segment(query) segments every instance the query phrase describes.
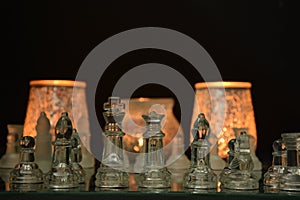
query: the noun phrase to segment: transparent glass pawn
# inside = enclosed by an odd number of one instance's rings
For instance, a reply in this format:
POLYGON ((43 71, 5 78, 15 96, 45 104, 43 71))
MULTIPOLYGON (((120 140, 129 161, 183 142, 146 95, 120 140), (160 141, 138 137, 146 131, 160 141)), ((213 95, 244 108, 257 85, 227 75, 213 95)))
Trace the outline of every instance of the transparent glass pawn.
POLYGON ((265 191, 271 188, 272 189, 279 189, 279 181, 281 176, 285 173, 286 173, 286 166, 285 168, 286 162, 286 151, 284 146, 282 143, 282 139, 278 139, 273 142, 273 151, 272 155, 273 157, 272 164, 264 175, 263 183, 265 187, 265 191))
POLYGON ((161 121, 165 115, 158 114, 154 111, 152 111, 148 114, 141 115, 146 123, 146 130, 143 135, 144 141, 143 151, 144 155, 144 163, 143 172, 139 174, 139 178, 138 185, 141 190, 146 191, 149 189, 153 192, 160 192, 160 188, 164 190, 171 187, 171 174, 169 170, 165 166, 163 147, 163 138, 165 135, 161 130, 161 121))
POLYGON ((208 190, 213 190, 217 188, 217 176, 210 167, 209 158, 210 145, 207 139, 209 136, 209 123, 206 119, 204 114, 200 113, 197 118, 194 124, 192 131, 194 139, 191 145, 191 161, 189 169, 185 172, 183 184, 184 188, 189 190, 191 189, 195 190, 200 189, 205 190, 210 189, 208 190))
POLYGON ((235 148, 235 152, 234 157, 228 166, 230 170, 224 178, 221 186, 223 189, 238 190, 258 190, 259 186, 258 180, 257 176, 253 173, 254 164, 250 154, 250 147, 249 136, 246 131, 242 131, 239 136, 237 136, 234 147, 235 148))
POLYGON ((286 150, 286 170, 280 178, 279 182, 279 186, 280 190, 294 192, 300 192, 300 140, 300 133, 283 133, 281 135, 284 146, 285 144, 286 150))
POLYGON ((104 103, 104 111, 103 115, 106 122, 104 134, 105 136, 104 141, 104 145, 102 159, 100 166, 97 170, 95 183, 96 187, 105 188, 127 188, 129 185, 128 178, 130 177, 126 171, 129 168, 124 160, 124 156, 122 139, 125 134, 122 130, 121 125, 123 119, 125 115, 124 109, 125 105, 121 101, 120 97, 109 97, 108 102, 104 103))
POLYGON ((41 169, 39 167, 34 161, 34 151, 35 141, 33 137, 29 136, 25 136, 21 138, 20 143, 21 150, 20 151, 19 164, 16 165, 14 169, 10 172, 9 179, 10 186, 11 190, 21 190, 25 188, 28 191, 35 191, 36 189, 40 189, 42 188, 43 178, 43 173, 41 169))
POLYGON ((46 176, 47 186, 51 189, 65 189, 74 188, 78 187, 78 177, 74 171, 70 157, 72 149, 72 143, 71 139, 73 131, 72 123, 69 117, 67 112, 63 112, 57 123, 55 127, 55 134, 56 138, 54 142, 54 149, 52 158, 52 162, 51 169, 46 176))
POLYGON ((71 139, 71 143, 72 149, 70 157, 70 161, 72 164, 73 171, 75 172, 78 177, 78 183, 85 183, 85 180, 86 172, 83 168, 80 163, 82 160, 82 156, 81 141, 78 133, 76 129, 73 129, 73 133, 71 139))

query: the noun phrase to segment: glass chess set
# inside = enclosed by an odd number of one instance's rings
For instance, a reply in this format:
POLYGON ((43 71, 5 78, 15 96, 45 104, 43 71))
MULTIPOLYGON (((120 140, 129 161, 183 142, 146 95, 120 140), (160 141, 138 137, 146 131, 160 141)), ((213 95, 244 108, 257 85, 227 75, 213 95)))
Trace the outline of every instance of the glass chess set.
POLYGON ((146 127, 143 136, 143 148, 140 154, 143 158, 139 161, 142 166, 140 173, 132 173, 128 172, 129 164, 124 153, 123 142, 124 132, 121 125, 125 114, 124 109, 125 105, 119 97, 109 97, 107 102, 103 105, 105 124, 102 158, 97 169, 88 169, 82 166, 81 162, 84 156, 82 152, 82 141, 67 112, 62 112, 55 126, 55 140, 51 143, 50 124, 46 114, 42 111, 36 125, 37 137, 23 136, 17 140, 10 135, 5 156, 0 161, 2 191, 32 192, 55 191, 74 191, 117 192, 124 191, 154 193, 184 192, 189 193, 273 193, 300 193, 300 133, 283 133, 280 138, 273 142, 273 163, 261 178, 255 173, 249 134, 243 129, 232 139, 228 143, 226 166, 218 173, 212 169, 210 161, 212 144, 208 139, 211 133, 210 124, 206 118, 205 113, 199 113, 191 129, 193 139, 190 145, 191 153, 191 160, 185 160, 185 166, 180 168, 181 176, 178 176, 178 172, 165 164, 163 139, 166 135, 162 130, 161 122, 165 116, 154 111, 142 114, 146 127), (10 162, 14 163, 14 168, 5 168, 4 164, 10 162), (12 143, 18 140, 18 144, 12 143), (173 180, 176 175, 176 181, 173 180))

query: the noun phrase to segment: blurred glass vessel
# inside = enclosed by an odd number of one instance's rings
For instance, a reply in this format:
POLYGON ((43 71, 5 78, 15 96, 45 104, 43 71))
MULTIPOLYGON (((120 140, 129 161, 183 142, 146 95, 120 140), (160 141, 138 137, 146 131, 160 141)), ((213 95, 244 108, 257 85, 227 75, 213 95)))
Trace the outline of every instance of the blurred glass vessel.
POLYGON ((45 112, 41 112, 36 124, 36 130, 37 134, 35 138, 36 143, 35 150, 35 157, 36 162, 44 173, 46 173, 51 169, 52 157, 52 137, 50 131, 50 122, 45 112))
POLYGON ((281 135, 284 146, 285 144, 286 150, 286 171, 280 176, 279 185, 280 190, 290 191, 293 192, 293 191, 298 192, 300 191, 300 153, 299 155, 300 147, 300 133, 282 133, 281 135))
POLYGON ((5 176, 4 180, 7 180, 9 174, 4 171, 9 171, 14 168, 17 163, 19 162, 19 158, 20 148, 19 143, 22 136, 23 129, 23 125, 21 124, 7 124, 7 131, 8 129, 6 148, 5 154, 1 157, 0 162, 0 174, 4 174, 1 176, 5 176))
POLYGON ((0 168, 3 169, 13 169, 18 162, 19 160, 19 139, 20 139, 17 133, 11 132, 11 133, 9 132, 7 136, 6 150, 5 154, 1 157, 0 162, 0 168))

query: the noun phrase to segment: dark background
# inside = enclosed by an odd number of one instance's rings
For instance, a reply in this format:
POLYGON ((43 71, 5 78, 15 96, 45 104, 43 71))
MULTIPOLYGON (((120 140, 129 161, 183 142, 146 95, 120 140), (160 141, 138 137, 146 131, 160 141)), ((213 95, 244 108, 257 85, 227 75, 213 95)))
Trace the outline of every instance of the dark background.
MULTIPOLYGON (((152 26, 170 28, 181 32, 191 37, 200 43, 210 55, 218 67, 224 80, 235 81, 250 81, 252 85, 252 92, 258 135, 258 144, 257 155, 262 161, 265 168, 271 164, 272 142, 284 132, 295 132, 300 130, 299 123, 299 80, 297 71, 299 53, 297 40, 299 36, 299 18, 297 1, 283 0, 231 0, 153 1, 48 1, 13 1, 1 2, 2 24, 2 55, 0 84, 1 88, 1 111, 0 120, 3 127, 9 123, 21 124, 24 122, 29 91, 29 81, 35 79, 75 79, 76 73, 84 59, 92 49, 104 40, 113 35, 126 30, 139 27, 152 26)), ((159 62, 173 67, 186 76, 192 86, 203 79, 184 59, 170 53, 157 50, 140 50, 123 55, 112 64, 101 79, 96 97, 96 105, 89 105, 101 112, 102 104, 110 94, 114 84, 123 73, 137 65, 150 62, 159 62)), ((173 96, 172 92, 163 87, 155 85, 148 85, 139 89, 133 96, 173 96)), ((1 155, 5 150, 5 131, 2 127, 1 140, 1 155)), ((180 116, 180 108, 177 104, 174 109, 176 116, 180 116)))

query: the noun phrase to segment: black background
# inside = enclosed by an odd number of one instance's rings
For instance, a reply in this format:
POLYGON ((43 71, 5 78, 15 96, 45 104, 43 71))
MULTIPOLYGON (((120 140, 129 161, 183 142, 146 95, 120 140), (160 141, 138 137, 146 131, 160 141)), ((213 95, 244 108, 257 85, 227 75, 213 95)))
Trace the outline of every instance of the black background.
MULTIPOLYGON (((191 37, 200 43, 210 55, 218 67, 224 80, 235 81, 250 81, 252 85, 252 94, 258 133, 258 144, 257 155, 262 161, 265 168, 271 164, 272 142, 284 132, 295 132, 300 130, 299 123, 299 80, 297 70, 299 53, 297 39, 299 35, 299 18, 297 1, 283 0, 203 0, 181 1, 135 1, 131 0, 123 1, 17 1, 13 0, 1 3, 2 23, 2 31, 3 35, 1 46, 2 51, 0 84, 1 88, 1 107, 0 116, 1 124, 13 123, 20 124, 24 122, 29 91, 29 81, 35 79, 75 79, 76 73, 84 59, 92 49, 104 40, 113 35, 132 28, 151 26, 170 28, 181 32, 191 37)), ((157 50, 141 50, 123 55, 112 64, 101 79, 96 97, 96 105, 89 105, 101 112, 102 104, 110 94, 114 84, 123 73, 137 65, 150 62, 159 62, 173 67, 185 75, 192 85, 203 80, 188 63, 177 56, 170 53, 157 50)), ((172 92, 163 87, 155 85, 149 85, 140 88, 133 96, 173 96, 172 92)), ((1 135, 1 155, 5 149, 5 129, 1 135)), ((177 104, 174 111, 177 117, 180 116, 180 109, 177 104)))

